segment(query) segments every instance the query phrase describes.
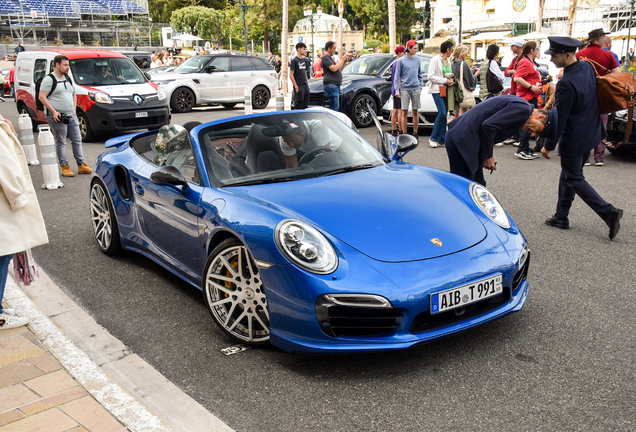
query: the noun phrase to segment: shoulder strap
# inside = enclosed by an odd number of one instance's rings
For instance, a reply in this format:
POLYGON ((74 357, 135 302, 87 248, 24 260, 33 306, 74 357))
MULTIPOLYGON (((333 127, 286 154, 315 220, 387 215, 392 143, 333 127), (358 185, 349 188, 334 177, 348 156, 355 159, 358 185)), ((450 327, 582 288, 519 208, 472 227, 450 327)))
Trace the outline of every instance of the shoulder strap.
POLYGON ((51 90, 49 92, 47 96, 47 98, 50 96, 57 86, 57 79, 52 72, 46 76, 49 76, 52 80, 51 90))
POLYGON ((611 73, 611 70, 606 68, 598 63, 591 59, 582 57, 580 60, 585 61, 590 64, 593 68, 596 76, 598 79, 599 75, 598 71, 596 67, 597 66, 602 70, 604 70, 607 74, 611 73))

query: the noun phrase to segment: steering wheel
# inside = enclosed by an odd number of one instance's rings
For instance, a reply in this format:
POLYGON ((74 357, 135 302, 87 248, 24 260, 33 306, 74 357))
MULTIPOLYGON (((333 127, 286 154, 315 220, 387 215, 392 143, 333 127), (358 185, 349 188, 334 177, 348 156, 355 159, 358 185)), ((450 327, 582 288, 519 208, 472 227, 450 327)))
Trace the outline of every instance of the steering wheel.
POLYGON ((330 147, 324 146, 318 146, 320 147, 316 147, 303 155, 303 156, 298 163, 299 166, 303 164, 307 164, 309 163, 319 155, 326 152, 333 152, 333 151, 330 147))

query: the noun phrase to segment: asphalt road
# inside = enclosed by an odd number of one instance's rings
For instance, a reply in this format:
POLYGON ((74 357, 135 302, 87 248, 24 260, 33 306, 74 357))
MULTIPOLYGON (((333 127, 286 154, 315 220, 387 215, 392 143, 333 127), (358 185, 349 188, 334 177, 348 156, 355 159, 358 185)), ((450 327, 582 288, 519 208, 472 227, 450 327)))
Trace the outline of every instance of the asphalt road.
MULTIPOLYGON (((585 168, 586 178, 605 199, 626 211, 616 241, 608 241, 606 225, 578 198, 572 207, 569 232, 546 226, 542 221, 554 213, 559 172, 558 159, 525 161, 513 158, 514 147, 495 148, 498 170, 487 177, 488 185, 511 214, 531 244, 530 294, 523 311, 462 334, 405 351, 377 354, 310 357, 288 354, 272 347, 254 349, 227 357, 218 350, 233 344, 212 321, 199 292, 148 259, 133 254, 112 258, 101 253, 94 239, 89 219, 89 175, 63 180, 66 186, 56 191, 39 190, 42 179, 41 167, 30 167, 49 233, 50 243, 33 251, 38 263, 66 293, 116 337, 227 424, 239 431, 464 430, 476 431, 599 430, 636 430, 635 302, 636 158, 620 158, 607 154, 606 166, 585 168)), ((406 156, 407 161, 447 170, 448 164, 444 148, 430 149, 426 135, 420 137, 420 147, 406 156)), ((208 108, 172 117, 175 124, 192 120, 207 121, 242 112, 239 105, 236 109, 208 108)), ((84 151, 91 166, 103 149, 103 142, 84 144, 84 151)), ((18 124, 14 102, 0 103, 0 113, 18 124)), ((378 135, 373 128, 360 131, 369 141, 378 135)))

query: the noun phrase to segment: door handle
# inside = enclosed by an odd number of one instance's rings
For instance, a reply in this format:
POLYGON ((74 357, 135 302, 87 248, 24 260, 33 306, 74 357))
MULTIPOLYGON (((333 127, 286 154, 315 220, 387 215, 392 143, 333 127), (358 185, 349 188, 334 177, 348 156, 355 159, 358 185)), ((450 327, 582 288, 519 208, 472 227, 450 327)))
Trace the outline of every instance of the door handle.
POLYGON ((144 195, 144 190, 141 186, 137 185, 135 185, 135 190, 137 194, 141 196, 144 195))

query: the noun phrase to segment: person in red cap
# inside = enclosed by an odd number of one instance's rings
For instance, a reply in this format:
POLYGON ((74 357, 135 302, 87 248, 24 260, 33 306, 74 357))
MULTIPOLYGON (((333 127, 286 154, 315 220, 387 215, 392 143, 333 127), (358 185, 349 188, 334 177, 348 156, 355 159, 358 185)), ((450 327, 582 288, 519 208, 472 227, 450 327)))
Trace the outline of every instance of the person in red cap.
POLYGON ((420 95, 423 84, 423 77, 420 59, 416 54, 418 49, 416 41, 408 40, 406 47, 406 56, 399 59, 396 63, 395 73, 393 77, 393 82, 396 87, 396 96, 401 97, 401 118, 400 125, 402 133, 406 133, 407 129, 407 115, 410 104, 413 112, 413 131, 412 136, 418 139, 418 128, 419 122, 418 111, 421 105, 420 95))
POLYGON ((407 129, 400 126, 401 122, 401 97, 396 96, 396 92, 399 88, 399 82, 396 87, 396 83, 393 77, 395 76, 395 72, 397 61, 405 55, 406 48, 400 45, 395 48, 396 60, 393 64, 391 73, 392 89, 393 105, 393 109, 391 117, 392 135, 396 137, 401 129, 407 129))

